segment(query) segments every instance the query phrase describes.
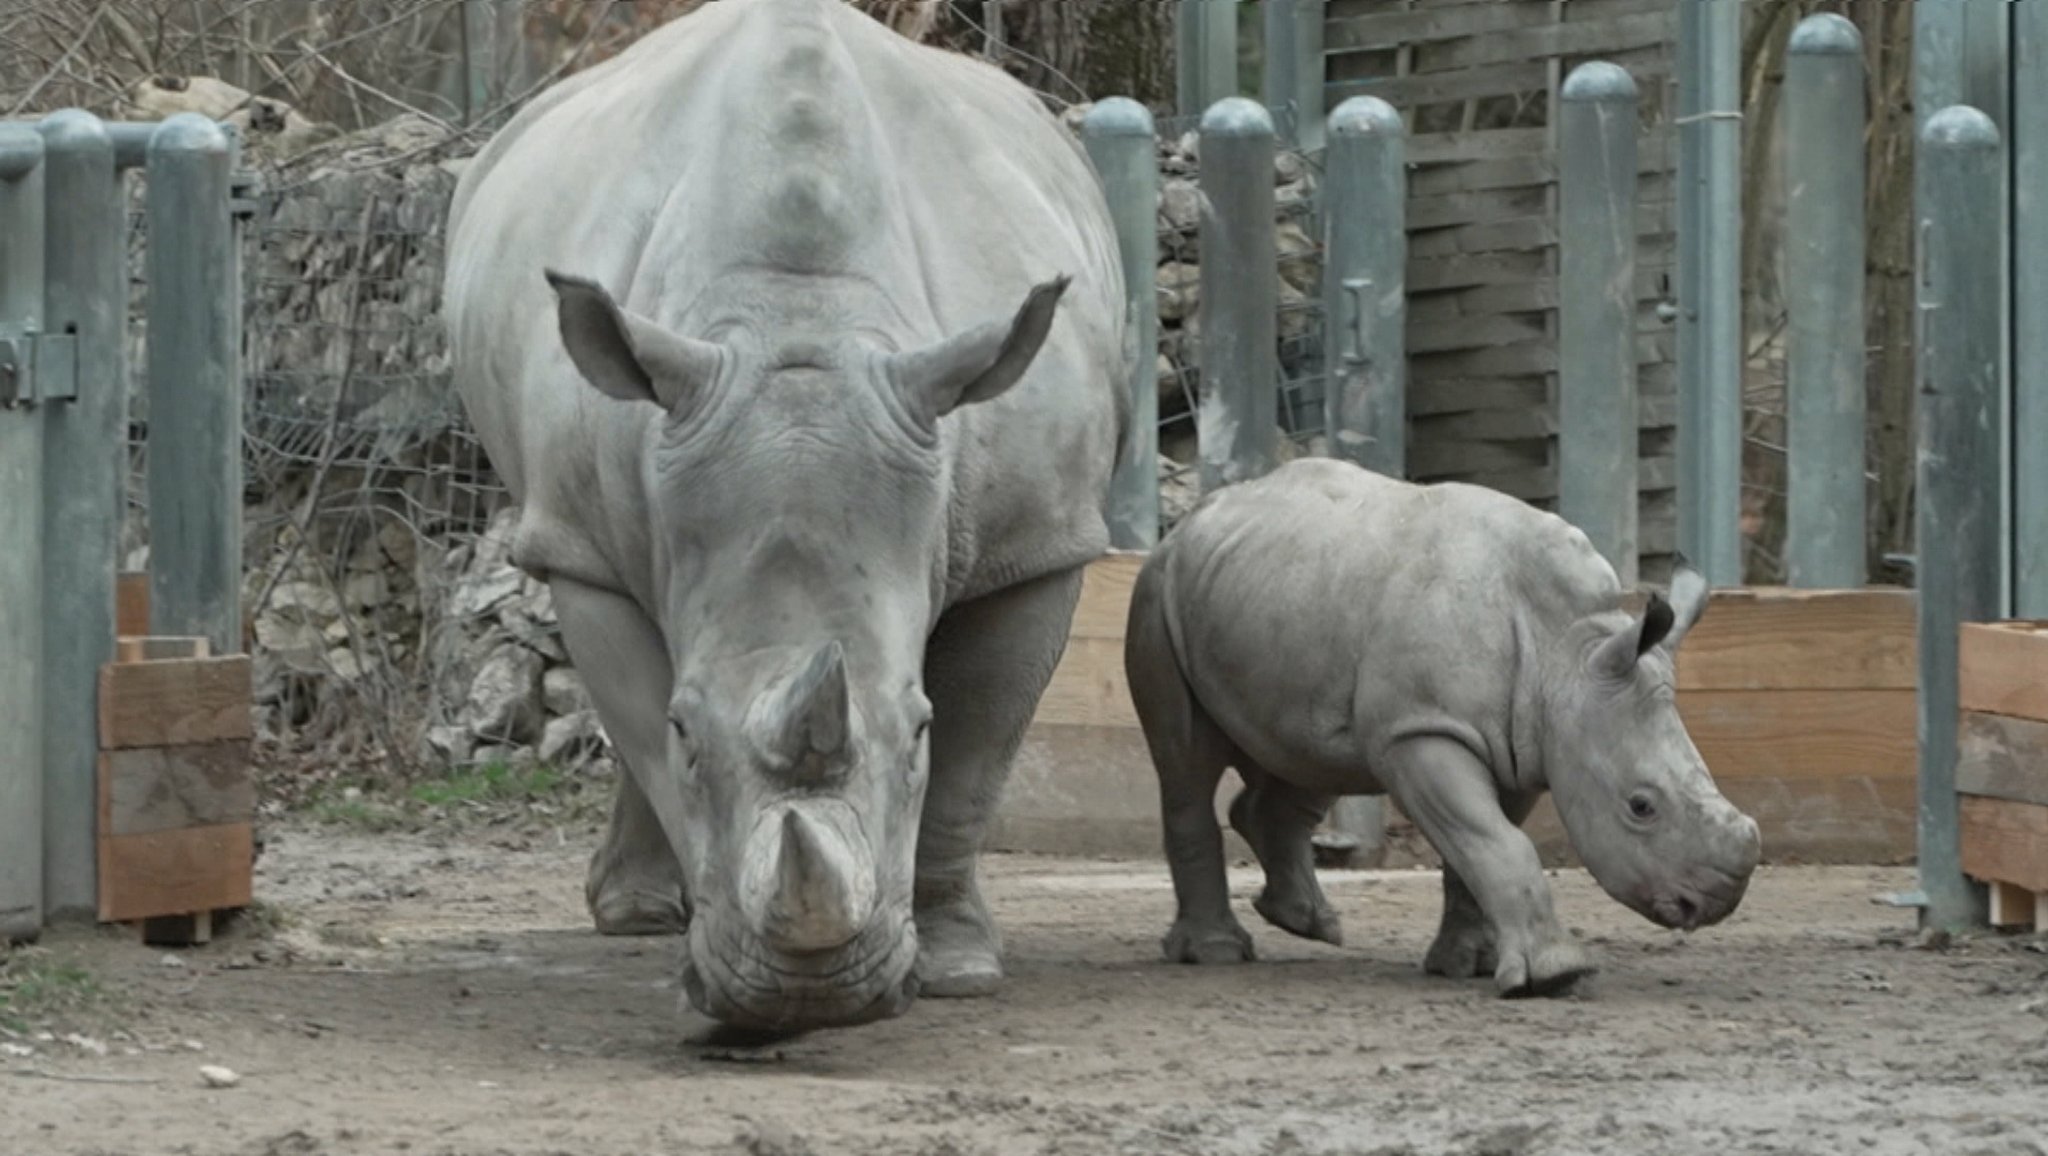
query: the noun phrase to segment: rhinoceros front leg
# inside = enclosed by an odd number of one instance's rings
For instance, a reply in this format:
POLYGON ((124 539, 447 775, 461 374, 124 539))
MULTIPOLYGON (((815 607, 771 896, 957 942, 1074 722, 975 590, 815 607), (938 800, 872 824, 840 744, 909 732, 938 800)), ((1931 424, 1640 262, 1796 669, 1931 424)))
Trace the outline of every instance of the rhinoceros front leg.
MULTIPOLYGON (((1534 845, 1507 814, 1488 769, 1472 751, 1451 739, 1431 736, 1404 740, 1390 752, 1385 778, 1402 810, 1416 823, 1444 859, 1476 904, 1495 946, 1494 980, 1504 997, 1560 994, 1596 969, 1584 949, 1573 940, 1556 918, 1552 898, 1534 845)), ((1447 902, 1455 899, 1447 884, 1447 902)))
POLYGON ((1076 568, 1040 578, 948 610, 936 627, 926 648, 925 691, 933 706, 930 740, 930 771, 917 845, 914 914, 920 942, 917 969, 921 995, 944 999, 991 994, 1001 979, 1001 941, 978 888, 977 856, 1023 736, 1065 647, 1083 573, 1076 568))
POLYGON ((659 628, 630 599, 558 576, 549 583, 566 646, 616 752, 625 765, 606 836, 591 860, 586 881, 586 904, 600 933, 608 935, 648 935, 680 933, 688 929, 689 913, 681 866, 642 784, 647 775, 664 773, 667 756, 667 696, 674 680, 659 628))
MULTIPOLYGON (((1455 870, 1447 864, 1442 871, 1444 905, 1438 934, 1425 957, 1424 968, 1427 973, 1457 979, 1493 974, 1500 960, 1495 938, 1476 897, 1455 870)), ((1532 791, 1502 794, 1500 800, 1504 818, 1519 827, 1525 820, 1540 796, 1532 791)))

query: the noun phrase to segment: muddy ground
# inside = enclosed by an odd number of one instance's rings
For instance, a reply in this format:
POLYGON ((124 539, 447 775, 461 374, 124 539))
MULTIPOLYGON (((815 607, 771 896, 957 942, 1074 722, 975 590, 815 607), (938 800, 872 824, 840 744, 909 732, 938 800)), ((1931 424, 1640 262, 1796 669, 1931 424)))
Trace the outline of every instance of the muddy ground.
POLYGON ((1565 920, 1598 947, 1607 969, 1577 997, 1499 1002, 1486 983, 1430 980, 1418 968, 1439 908, 1435 874, 1334 872, 1327 877, 1350 940, 1341 950, 1284 937, 1240 906, 1262 958, 1251 966, 1205 970, 1162 963, 1156 947, 1172 907, 1159 866, 995 857, 988 887, 1009 941, 1010 983, 991 1001, 921 1003, 904 1019, 748 1051, 699 1043, 708 1023, 678 1007, 672 941, 602 939, 587 931, 580 896, 584 841, 355 833, 298 824, 271 831, 260 866, 260 916, 200 949, 166 953, 116 932, 62 931, 12 966, 84 978, 80 990, 0 1037, 0 1152, 29 1154, 471 1154, 752 1153, 758 1156, 1179 1153, 1259 1154, 1938 1153, 1966 1156, 2048 1153, 2048 956, 2035 938, 1919 942, 1910 914, 1872 901, 1911 882, 1906 870, 1767 868, 1731 922, 1690 936, 1657 930, 1605 899, 1581 873, 1555 880, 1565 920), (207 1088, 201 1065, 232 1068, 237 1086, 207 1088))

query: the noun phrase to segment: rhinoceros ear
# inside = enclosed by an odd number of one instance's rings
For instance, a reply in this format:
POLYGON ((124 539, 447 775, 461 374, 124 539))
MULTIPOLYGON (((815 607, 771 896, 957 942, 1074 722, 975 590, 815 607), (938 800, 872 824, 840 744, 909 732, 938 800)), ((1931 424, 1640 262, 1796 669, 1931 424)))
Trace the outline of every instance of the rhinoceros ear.
POLYGON ((992 400, 1020 380, 1048 336, 1059 301, 1072 278, 1063 275, 1034 287, 1017 313, 1008 321, 991 322, 931 346, 898 354, 889 359, 890 372, 912 410, 933 422, 962 405, 992 400))
POLYGON ((1709 586, 1704 576, 1680 554, 1675 560, 1669 595, 1675 615, 1675 623, 1662 644, 1674 652, 1687 634, 1700 619, 1709 601, 1709 586))
POLYGON ((590 383, 606 395, 624 401, 651 401, 674 413, 681 410, 714 384, 723 358, 717 345, 676 335, 647 320, 622 310, 609 292, 592 280, 546 269, 545 276, 557 296, 560 335, 571 360, 590 383))
POLYGON ((1629 675, 1642 655, 1662 643, 1670 633, 1676 617, 1673 606, 1654 591, 1649 597, 1643 614, 1602 644, 1592 658, 1595 671, 1606 679, 1622 679, 1629 675))

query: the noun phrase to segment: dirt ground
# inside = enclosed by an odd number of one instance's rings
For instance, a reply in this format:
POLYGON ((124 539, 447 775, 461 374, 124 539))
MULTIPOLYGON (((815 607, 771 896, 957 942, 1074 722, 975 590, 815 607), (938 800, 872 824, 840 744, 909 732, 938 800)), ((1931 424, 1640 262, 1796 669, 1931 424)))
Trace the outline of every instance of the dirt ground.
MULTIPOLYGON (((1288 938, 1239 907, 1262 958, 1242 968, 1199 969, 1163 963, 1156 946, 1172 911, 1160 866, 994 857, 988 887, 1008 940, 1011 980, 991 1001, 919 1003, 905 1019, 748 1050, 705 1041, 709 1023, 679 1007, 671 940, 607 940, 588 932, 580 897, 587 842, 398 834, 373 837, 296 824, 270 833, 259 871, 264 914, 202 948, 166 953, 114 931, 58 931, 37 954, 90 974, 95 998, 0 1038, 0 1152, 46 1154, 482 1154, 751 1153, 757 1156, 1196 1153, 1241 1154, 1936 1153, 1971 1156, 2048 1153, 2048 947, 2029 937, 1928 943, 1913 934, 1913 915, 1872 901, 1911 882, 1906 870, 1766 868, 1732 921, 1690 936, 1658 930, 1604 898, 1581 873, 1555 879, 1564 918, 1598 948, 1606 969, 1577 997, 1500 1002, 1486 983, 1431 980, 1418 968, 1439 908, 1433 872, 1333 872, 1326 879, 1351 941, 1342 950, 1288 938), (237 1086, 208 1088, 201 1065, 232 1068, 237 1086)), ((1248 900, 1255 874, 1233 875, 1248 900)))

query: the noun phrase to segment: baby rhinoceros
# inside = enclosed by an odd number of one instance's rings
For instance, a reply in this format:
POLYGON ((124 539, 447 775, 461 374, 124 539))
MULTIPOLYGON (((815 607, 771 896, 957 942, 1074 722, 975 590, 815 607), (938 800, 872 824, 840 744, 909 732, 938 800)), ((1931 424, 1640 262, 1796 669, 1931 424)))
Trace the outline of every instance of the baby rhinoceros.
POLYGON ((1257 853, 1266 881, 1254 907, 1268 922, 1299 936, 1341 944, 1339 923, 1313 873, 1311 831, 1337 795, 1390 794, 1443 858, 1444 911, 1425 971, 1458 979, 1490 973, 1501 995, 1557 995, 1596 967, 1558 921, 1536 849, 1519 826, 1544 791, 1551 792, 1573 848, 1607 894, 1659 925, 1691 930, 1722 920, 1738 906, 1762 851, 1758 826, 1717 791, 1674 703, 1674 651, 1708 600, 1705 580, 1681 564, 1667 600, 1653 593, 1640 617, 1625 613, 1617 574, 1570 523, 1496 491, 1464 484, 1413 485, 1330 459, 1304 459, 1207 497, 1157 548, 1137 578, 1127 626, 1126 673, 1158 777, 1178 915, 1162 945, 1169 960, 1221 964, 1252 959, 1251 939, 1230 911, 1214 793, 1227 766, 1246 782, 1228 812, 1231 824, 1257 853))

